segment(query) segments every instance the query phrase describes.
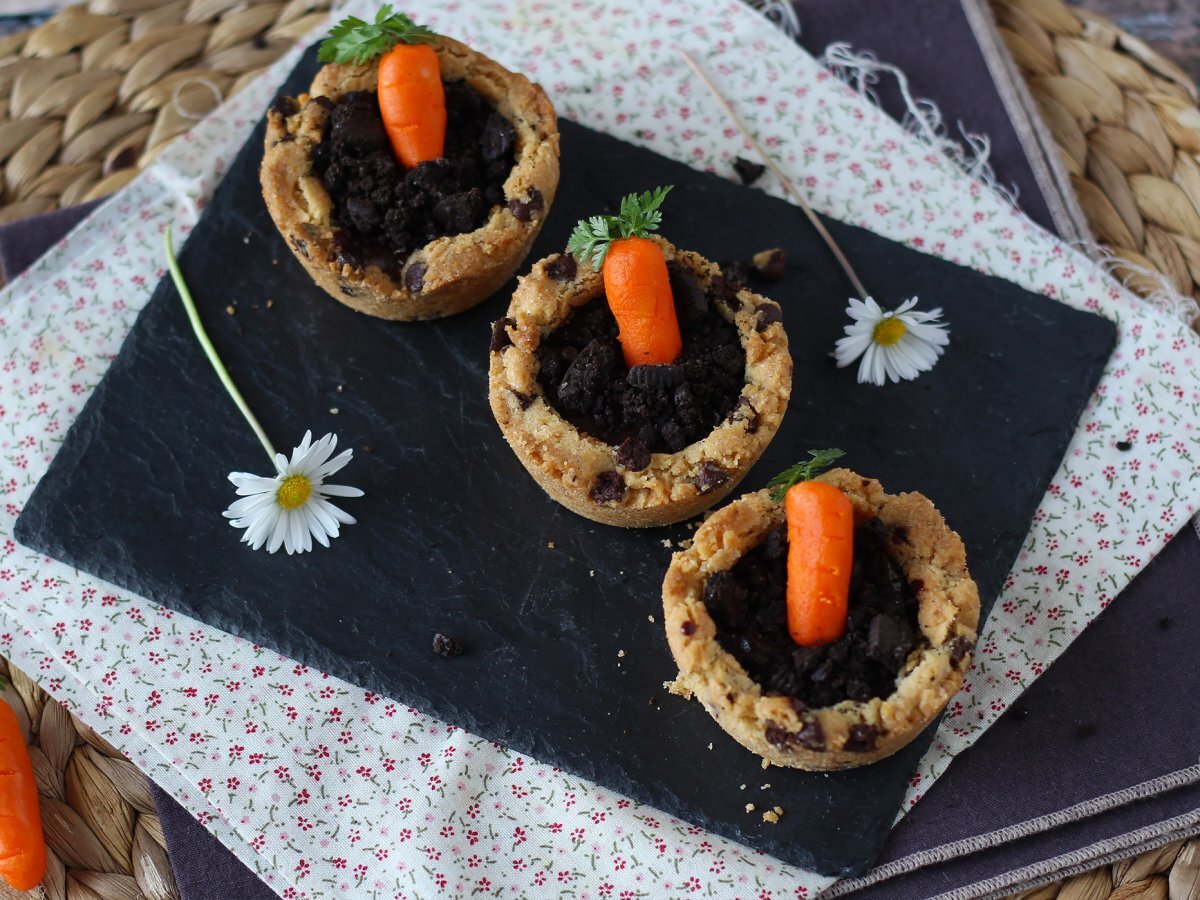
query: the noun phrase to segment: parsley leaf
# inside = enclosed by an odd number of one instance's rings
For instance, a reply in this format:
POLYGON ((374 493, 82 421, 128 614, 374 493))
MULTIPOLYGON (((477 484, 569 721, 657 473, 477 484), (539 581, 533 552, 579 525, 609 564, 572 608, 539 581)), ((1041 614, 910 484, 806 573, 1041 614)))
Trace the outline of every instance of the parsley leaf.
POLYGON ((417 43, 436 36, 432 30, 415 23, 403 13, 394 12, 390 4, 385 4, 378 11, 372 24, 353 16, 344 18, 330 30, 330 36, 322 42, 318 55, 318 61, 326 62, 363 64, 387 52, 398 43, 417 43))
POLYGON ((631 237, 643 237, 657 229, 662 220, 661 205, 673 186, 667 185, 639 194, 629 194, 620 201, 618 216, 598 215, 579 222, 570 237, 567 248, 577 260, 588 262, 596 269, 600 269, 613 241, 631 237))
POLYGON ((771 499, 775 502, 781 501, 790 487, 799 482, 810 480, 822 470, 829 467, 833 462, 845 455, 841 449, 832 448, 809 452, 811 459, 797 463, 775 476, 768 482, 767 487, 772 488, 771 499))

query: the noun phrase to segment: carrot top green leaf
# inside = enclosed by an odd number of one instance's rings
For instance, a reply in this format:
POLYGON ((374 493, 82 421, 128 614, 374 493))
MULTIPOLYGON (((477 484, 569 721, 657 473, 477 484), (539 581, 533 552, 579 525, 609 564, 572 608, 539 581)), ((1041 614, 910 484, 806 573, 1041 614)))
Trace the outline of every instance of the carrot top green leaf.
POLYGON ((398 43, 419 43, 435 36, 435 32, 414 22, 405 14, 393 11, 391 4, 385 4, 378 11, 372 24, 352 16, 343 19, 331 29, 329 37, 323 41, 318 53, 318 61, 325 62, 362 64, 381 56, 398 43))
POLYGON ((797 463, 772 478, 768 483, 767 487, 772 489, 771 498, 775 503, 781 501, 790 487, 802 481, 810 480, 837 460, 845 455, 843 450, 835 448, 809 451, 811 459, 797 463))
POLYGON ((600 269, 613 241, 631 237, 645 237, 659 226, 662 216, 660 207, 673 186, 667 185, 639 194, 629 194, 621 199, 618 215, 598 215, 579 221, 568 242, 568 249, 577 260, 590 261, 594 269, 600 269))

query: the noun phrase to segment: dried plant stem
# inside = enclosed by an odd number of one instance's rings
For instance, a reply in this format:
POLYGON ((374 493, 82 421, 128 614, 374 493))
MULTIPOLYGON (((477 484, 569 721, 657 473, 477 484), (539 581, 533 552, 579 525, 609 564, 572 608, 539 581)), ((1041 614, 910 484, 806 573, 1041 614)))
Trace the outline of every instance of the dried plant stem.
POLYGON ((718 102, 744 137, 749 142, 765 164, 775 176, 788 194, 795 200, 829 249, 861 298, 865 299, 869 294, 843 252, 812 209, 807 200, 784 173, 755 137, 713 82, 686 50, 677 47, 678 53, 718 102))
POLYGON ((195 303, 180 270, 174 253, 171 230, 168 226, 165 232, 164 241, 168 267, 174 284, 180 296, 192 328, 204 352, 226 390, 256 435, 274 465, 276 464, 276 452, 260 423, 254 415, 234 383, 207 334, 200 319, 195 303))

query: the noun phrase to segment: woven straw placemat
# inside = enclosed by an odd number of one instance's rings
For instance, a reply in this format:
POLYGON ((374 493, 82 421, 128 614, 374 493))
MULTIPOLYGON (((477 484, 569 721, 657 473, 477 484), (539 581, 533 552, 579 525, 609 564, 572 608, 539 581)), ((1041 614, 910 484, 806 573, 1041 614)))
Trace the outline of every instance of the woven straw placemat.
MULTIPOLYGON (((93 0, 61 12, 35 30, 0 38, 0 224, 106 195, 126 183, 168 143, 249 81, 325 17, 329 0, 93 0)), ((1140 268, 1161 272, 1180 293, 1200 297, 1200 124, 1196 88, 1178 67, 1104 19, 1053 0, 990 0, 1004 39, 1025 77, 1059 147, 1096 238, 1140 268)), ((14 666, 0 658, 0 670, 11 682, 3 697, 16 710, 30 746, 41 797, 50 860, 43 895, 56 900, 170 900, 178 896, 145 777, 114 748, 63 709, 14 666)), ((1136 897, 1200 900, 1200 839, 1177 843, 1020 895, 1025 900, 1129 900, 1136 897)), ((1131 287, 1148 295, 1160 285, 1127 269, 1131 287)), ((0 886, 0 898, 19 895, 0 886)))

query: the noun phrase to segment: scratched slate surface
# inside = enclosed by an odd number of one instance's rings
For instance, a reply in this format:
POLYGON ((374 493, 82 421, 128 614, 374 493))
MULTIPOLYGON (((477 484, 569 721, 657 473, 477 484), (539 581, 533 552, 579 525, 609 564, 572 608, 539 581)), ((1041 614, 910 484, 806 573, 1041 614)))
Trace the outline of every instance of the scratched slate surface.
MULTIPOLYGON (((510 288, 466 314, 432 323, 389 323, 351 312, 316 288, 284 247, 258 195, 261 126, 234 163, 180 256, 213 341, 248 400, 280 448, 296 443, 305 429, 335 432, 357 455, 338 480, 364 488, 366 497, 343 503, 359 520, 328 549, 297 557, 251 552, 219 514, 234 497, 224 474, 232 470, 269 471, 264 455, 207 366, 168 279, 161 283, 16 524, 19 541, 128 589, 784 860, 829 874, 860 873, 875 858, 933 728, 893 758, 859 770, 826 775, 770 769, 722 733, 698 704, 665 695, 661 684, 675 673, 660 625, 660 583, 670 557, 661 540, 689 535, 683 526, 639 532, 606 528, 565 512, 536 488, 504 443, 485 401, 489 323, 504 314, 510 288), (469 652, 449 662, 429 650, 435 630, 459 635, 469 652), (785 807, 777 826, 743 812, 748 795, 760 808, 785 807)), ((856 385, 852 370, 836 370, 828 355, 843 326, 848 285, 799 212, 785 203, 564 121, 562 128, 563 183, 531 260, 559 250, 578 217, 613 208, 622 193, 673 182, 663 233, 674 242, 717 259, 744 258, 765 247, 783 246, 789 274, 769 291, 783 306, 795 364, 793 400, 779 436, 742 486, 751 491, 813 447, 841 446, 854 469, 880 477, 889 490, 922 490, 963 536, 986 612, 1002 582, 1115 340, 1111 323, 832 221, 832 231, 885 306, 917 293, 925 308, 942 305, 952 326, 952 346, 934 371, 915 382, 879 389, 856 385)), ((293 94, 306 87, 315 68, 311 52, 282 90, 293 94)))

